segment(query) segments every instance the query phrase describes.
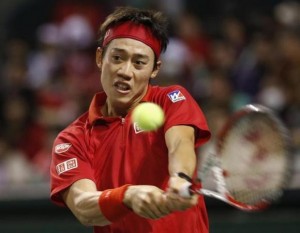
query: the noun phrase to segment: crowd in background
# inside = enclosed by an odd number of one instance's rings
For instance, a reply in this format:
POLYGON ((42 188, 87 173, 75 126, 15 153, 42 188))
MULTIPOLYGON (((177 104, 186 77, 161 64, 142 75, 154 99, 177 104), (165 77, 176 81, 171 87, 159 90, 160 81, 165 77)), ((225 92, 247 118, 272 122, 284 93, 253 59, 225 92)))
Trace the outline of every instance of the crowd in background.
MULTIPOLYGON (((184 86, 195 98, 204 111, 213 134, 217 132, 229 115, 244 104, 259 103, 271 107, 284 121, 290 130, 294 148, 293 153, 300 154, 300 6, 298 2, 283 1, 276 4, 265 14, 254 14, 246 20, 236 14, 230 14, 216 20, 211 16, 203 17, 185 5, 187 1, 163 1, 159 4, 148 1, 107 1, 75 1, 61 0, 48 9, 48 19, 30 28, 16 18, 12 18, 16 31, 7 34, 0 65, 0 186, 29 182, 48 181, 52 143, 58 132, 86 111, 94 93, 101 90, 99 72, 95 63, 95 52, 98 27, 110 9, 125 2, 134 6, 159 8, 170 16, 170 43, 166 53, 162 54, 163 65, 159 75, 152 84, 166 85, 176 83, 184 86), (21 37, 20 29, 25 33, 21 37)), ((34 13, 29 11, 29 15, 34 13)))

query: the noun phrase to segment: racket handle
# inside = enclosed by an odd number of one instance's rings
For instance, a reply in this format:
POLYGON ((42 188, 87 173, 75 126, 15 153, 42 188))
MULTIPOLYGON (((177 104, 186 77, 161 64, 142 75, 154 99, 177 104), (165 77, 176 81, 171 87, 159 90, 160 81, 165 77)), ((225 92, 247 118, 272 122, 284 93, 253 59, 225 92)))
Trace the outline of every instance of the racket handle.
POLYGON ((179 195, 184 198, 190 198, 193 194, 192 190, 191 189, 192 184, 189 182, 184 183, 180 188, 179 191, 179 195))
POLYGON ((192 186, 192 178, 185 174, 186 173, 181 172, 180 171, 177 175, 181 178, 185 179, 187 182, 182 185, 179 190, 179 195, 184 198, 189 198, 193 195, 192 186))

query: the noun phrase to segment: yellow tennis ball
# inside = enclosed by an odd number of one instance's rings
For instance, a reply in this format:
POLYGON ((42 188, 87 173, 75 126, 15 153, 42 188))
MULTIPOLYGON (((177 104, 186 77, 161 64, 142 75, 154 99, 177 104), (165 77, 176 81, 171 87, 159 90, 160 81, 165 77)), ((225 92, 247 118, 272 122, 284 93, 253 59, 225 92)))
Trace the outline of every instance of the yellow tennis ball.
POLYGON ((132 113, 132 121, 137 123, 139 128, 140 128, 145 131, 152 131, 156 130, 163 125, 164 121, 164 112, 162 108, 158 105, 154 103, 150 102, 144 102, 135 107, 132 113))

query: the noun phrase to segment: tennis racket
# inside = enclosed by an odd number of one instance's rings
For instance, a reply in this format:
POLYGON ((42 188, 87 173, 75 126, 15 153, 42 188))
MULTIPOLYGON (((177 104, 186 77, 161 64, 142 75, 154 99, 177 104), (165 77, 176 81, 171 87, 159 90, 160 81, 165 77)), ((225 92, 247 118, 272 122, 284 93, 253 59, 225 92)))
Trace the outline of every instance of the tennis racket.
POLYGON ((179 176, 188 180, 187 185, 180 190, 180 196, 187 197, 195 193, 218 199, 239 209, 246 211, 255 211, 264 209, 272 203, 280 198, 288 184, 289 177, 291 174, 291 163, 290 142, 287 129, 282 122, 270 109, 260 105, 255 105, 251 104, 245 106, 233 114, 217 136, 214 152, 208 155, 201 165, 199 180, 193 180, 184 174, 179 172, 179 176), (205 183, 210 178, 214 188, 206 188, 205 183))

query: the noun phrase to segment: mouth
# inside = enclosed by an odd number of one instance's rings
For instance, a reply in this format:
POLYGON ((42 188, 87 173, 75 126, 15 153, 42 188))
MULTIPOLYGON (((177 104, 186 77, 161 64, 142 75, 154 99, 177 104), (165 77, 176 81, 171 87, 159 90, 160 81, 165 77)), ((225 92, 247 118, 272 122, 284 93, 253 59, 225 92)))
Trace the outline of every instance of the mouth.
POLYGON ((131 88, 129 84, 122 82, 118 81, 114 83, 114 87, 116 88, 117 92, 124 94, 126 94, 130 92, 131 88))

